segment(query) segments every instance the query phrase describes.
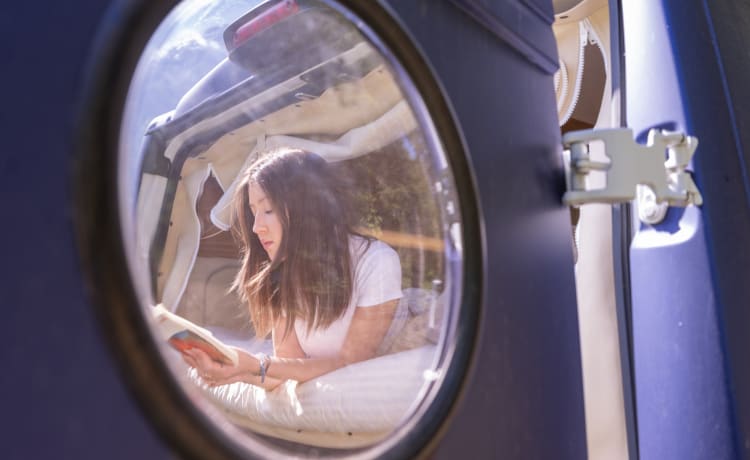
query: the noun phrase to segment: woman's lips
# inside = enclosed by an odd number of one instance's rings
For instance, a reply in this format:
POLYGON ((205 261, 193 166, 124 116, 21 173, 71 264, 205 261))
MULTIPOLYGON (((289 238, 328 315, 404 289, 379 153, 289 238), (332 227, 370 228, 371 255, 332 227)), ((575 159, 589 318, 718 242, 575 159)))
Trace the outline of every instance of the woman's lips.
POLYGON ((273 244, 273 241, 262 241, 262 245, 267 248, 273 244))

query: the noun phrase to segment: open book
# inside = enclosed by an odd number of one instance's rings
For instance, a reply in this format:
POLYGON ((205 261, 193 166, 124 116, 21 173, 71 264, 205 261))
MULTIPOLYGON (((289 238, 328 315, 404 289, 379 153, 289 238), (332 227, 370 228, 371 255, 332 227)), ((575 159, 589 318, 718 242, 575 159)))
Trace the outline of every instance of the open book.
POLYGON ((201 349, 216 361, 236 366, 239 359, 238 352, 215 338, 211 332, 169 311, 160 304, 152 308, 154 320, 161 335, 171 346, 179 351, 195 348, 201 349))

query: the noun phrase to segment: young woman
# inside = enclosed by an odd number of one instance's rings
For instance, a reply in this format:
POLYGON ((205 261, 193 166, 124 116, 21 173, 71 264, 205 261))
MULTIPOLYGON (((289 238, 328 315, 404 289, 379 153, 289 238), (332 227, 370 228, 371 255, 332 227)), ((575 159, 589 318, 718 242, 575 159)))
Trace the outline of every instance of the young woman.
POLYGON ((238 381, 243 381, 271 389, 287 379, 303 382, 347 365, 374 357, 391 323, 401 292, 401 269, 398 256, 394 250, 380 241, 359 235, 352 229, 347 194, 325 160, 313 153, 289 149, 281 149, 264 155, 242 173, 234 198, 233 228, 241 246, 242 263, 234 287, 248 304, 256 333, 261 337, 272 335, 274 356, 254 355, 241 351, 239 364, 235 367, 214 362, 202 351, 195 349, 183 353, 184 360, 210 385, 221 385, 238 381))

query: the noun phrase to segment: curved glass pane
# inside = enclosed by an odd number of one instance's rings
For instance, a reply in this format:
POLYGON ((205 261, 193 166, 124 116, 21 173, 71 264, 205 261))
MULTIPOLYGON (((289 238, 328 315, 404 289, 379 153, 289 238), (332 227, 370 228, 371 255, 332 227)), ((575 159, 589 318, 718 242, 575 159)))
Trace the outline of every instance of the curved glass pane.
POLYGON ((410 80, 377 38, 357 27, 359 20, 335 2, 309 1, 183 1, 164 19, 142 54, 128 93, 120 144, 120 193, 131 267, 146 316, 162 346, 163 357, 197 406, 240 442, 262 454, 269 449, 312 455, 398 442, 399 433, 423 413, 450 360, 462 272, 461 223, 453 177, 438 136, 410 80))

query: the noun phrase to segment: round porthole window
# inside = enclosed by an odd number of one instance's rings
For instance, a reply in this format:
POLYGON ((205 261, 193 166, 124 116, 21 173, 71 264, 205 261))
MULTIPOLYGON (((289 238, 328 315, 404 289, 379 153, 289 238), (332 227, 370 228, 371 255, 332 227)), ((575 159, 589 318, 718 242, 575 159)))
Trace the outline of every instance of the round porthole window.
POLYGON ((179 450, 194 455, 338 457, 351 455, 411 457, 423 451, 448 416, 468 367, 476 326, 480 272, 478 220, 461 144, 437 85, 414 47, 382 6, 329 1, 188 0, 175 5, 147 5, 122 14, 133 20, 111 51, 109 67, 101 71, 87 157, 80 171, 103 176, 83 185, 97 189, 83 209, 94 214, 82 226, 90 241, 87 252, 106 329, 124 362, 124 369, 145 410, 179 450), (112 269, 119 260, 126 269, 112 269))

